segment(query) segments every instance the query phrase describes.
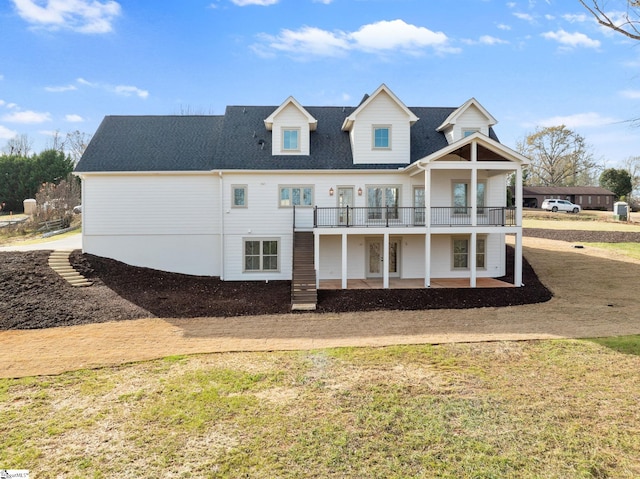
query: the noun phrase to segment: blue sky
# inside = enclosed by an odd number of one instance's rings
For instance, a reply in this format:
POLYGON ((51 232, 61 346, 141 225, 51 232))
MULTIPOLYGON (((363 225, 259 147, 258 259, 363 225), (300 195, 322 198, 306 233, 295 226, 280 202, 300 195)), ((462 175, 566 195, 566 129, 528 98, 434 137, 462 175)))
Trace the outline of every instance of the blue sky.
MULTIPOLYGON (((15 134, 28 134, 36 152, 51 144, 51 133, 79 130, 93 135, 104 115, 222 114, 226 105, 279 105, 291 94, 304 106, 354 105, 384 82, 407 106, 458 106, 474 96, 499 122, 495 129, 501 141, 511 148, 537 127, 565 124, 585 138, 596 157, 615 167, 630 156, 640 156, 640 128, 624 121, 640 117, 640 44, 599 26, 577 0, 437 0, 188 0, 180 1, 120 0, 14 0, 0 1, 0 148, 15 134)), ((625 0, 608 0, 607 6, 613 14, 625 6, 625 0)))

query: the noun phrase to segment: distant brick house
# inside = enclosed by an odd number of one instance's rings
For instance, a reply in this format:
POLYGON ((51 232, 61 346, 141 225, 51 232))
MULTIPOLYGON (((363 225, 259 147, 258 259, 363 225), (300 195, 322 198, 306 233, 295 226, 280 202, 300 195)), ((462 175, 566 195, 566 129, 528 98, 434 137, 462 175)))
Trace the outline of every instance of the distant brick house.
POLYGON ((600 187, 589 186, 571 187, 537 187, 523 186, 523 207, 540 208, 544 200, 555 198, 568 200, 575 204, 580 205, 582 209, 602 210, 613 211, 613 205, 615 201, 615 194, 607 189, 600 187))

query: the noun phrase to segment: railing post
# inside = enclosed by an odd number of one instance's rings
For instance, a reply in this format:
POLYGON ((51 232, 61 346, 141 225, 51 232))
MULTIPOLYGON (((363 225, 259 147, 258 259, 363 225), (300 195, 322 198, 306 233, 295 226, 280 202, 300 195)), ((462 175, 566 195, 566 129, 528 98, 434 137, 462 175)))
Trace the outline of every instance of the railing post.
POLYGON ((349 209, 350 208, 348 204, 346 207, 346 227, 348 227, 350 226, 349 209))
POLYGON ((317 206, 318 205, 314 206, 313 215, 313 223, 315 229, 317 226, 317 206))
POLYGON ((386 211, 385 213, 386 227, 390 226, 389 225, 389 207, 387 206, 385 207, 386 211))
POLYGON ((293 206, 292 210, 293 214, 293 229, 295 232, 296 222, 295 205, 291 205, 293 206))

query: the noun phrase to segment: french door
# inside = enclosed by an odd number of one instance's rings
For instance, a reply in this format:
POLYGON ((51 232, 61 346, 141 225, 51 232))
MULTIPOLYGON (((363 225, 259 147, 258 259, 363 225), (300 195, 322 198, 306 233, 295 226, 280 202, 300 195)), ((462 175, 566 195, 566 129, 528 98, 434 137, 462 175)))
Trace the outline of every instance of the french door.
MULTIPOLYGON (((371 238, 366 240, 367 270, 367 277, 372 278, 379 278, 383 276, 384 267, 384 242, 382 238, 371 238)), ((399 277, 400 251, 400 246, 401 242, 399 238, 390 238, 389 243, 389 257, 387 266, 388 272, 390 277, 399 277)))

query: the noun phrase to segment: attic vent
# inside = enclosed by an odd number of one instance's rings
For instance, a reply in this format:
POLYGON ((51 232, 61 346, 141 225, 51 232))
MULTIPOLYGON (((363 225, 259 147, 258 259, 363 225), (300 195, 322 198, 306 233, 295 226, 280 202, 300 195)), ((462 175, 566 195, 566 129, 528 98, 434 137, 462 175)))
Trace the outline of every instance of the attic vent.
POLYGON ((243 108, 243 112, 242 110, 243 114, 246 113, 246 108, 243 108))
POLYGON ((260 145, 260 149, 263 150, 264 150, 265 142, 265 140, 261 139, 259 140, 258 141, 258 145, 260 145))

